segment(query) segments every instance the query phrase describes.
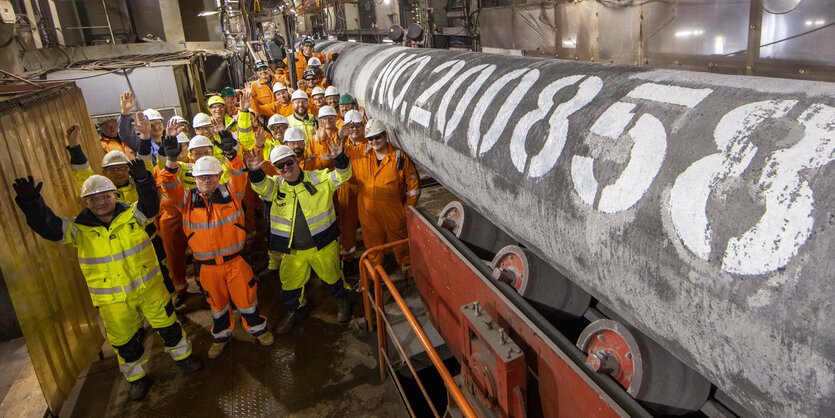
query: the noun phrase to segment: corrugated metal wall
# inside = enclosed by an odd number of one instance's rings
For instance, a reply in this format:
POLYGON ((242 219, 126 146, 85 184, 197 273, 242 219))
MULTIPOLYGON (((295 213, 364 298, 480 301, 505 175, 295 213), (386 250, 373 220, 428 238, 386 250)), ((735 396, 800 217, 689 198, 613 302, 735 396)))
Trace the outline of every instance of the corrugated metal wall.
POLYGON ((74 385, 78 374, 94 360, 103 342, 98 323, 98 316, 89 299, 85 282, 78 266, 75 248, 54 243, 37 236, 26 224, 25 218, 14 202, 13 179, 31 174, 44 184, 41 194, 57 215, 75 216, 80 210, 81 204, 66 149, 65 131, 74 123, 79 123, 83 130, 82 145, 94 170, 98 170, 103 153, 81 92, 73 83, 21 95, 0 103, 0 184, 0 212, 4 218, 0 225, 0 267, 7 282, 12 301, 19 320, 32 362, 48 405, 57 414, 74 385))

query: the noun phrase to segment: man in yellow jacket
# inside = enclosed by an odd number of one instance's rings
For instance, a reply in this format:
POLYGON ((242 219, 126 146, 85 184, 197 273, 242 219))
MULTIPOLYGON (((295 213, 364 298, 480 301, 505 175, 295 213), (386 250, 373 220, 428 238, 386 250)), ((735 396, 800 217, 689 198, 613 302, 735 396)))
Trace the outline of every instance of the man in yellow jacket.
POLYGON ((29 226, 45 239, 77 247, 79 263, 87 284, 93 305, 97 307, 102 318, 108 340, 116 352, 120 370, 130 384, 128 395, 131 400, 141 400, 148 392, 150 383, 147 378, 148 358, 136 328, 140 315, 144 316, 164 341, 165 348, 183 371, 189 373, 202 369, 202 361, 193 356, 191 344, 175 314, 171 298, 163 284, 159 266, 150 238, 143 227, 151 223, 159 208, 159 198, 153 179, 141 162, 135 160, 129 163, 129 171, 135 182, 139 199, 135 204, 127 205, 116 201, 115 186, 107 177, 93 175, 84 182, 80 193, 87 207, 74 218, 56 216, 39 195, 43 182, 36 184, 32 176, 16 179, 13 187, 16 193, 15 201, 25 214, 29 226))
POLYGON ((335 191, 351 177, 350 161, 344 154, 344 145, 335 140, 330 143, 330 156, 334 162, 335 170, 301 171, 297 157, 289 147, 282 145, 276 147, 271 151, 270 160, 280 175, 268 177, 261 168, 265 163, 257 149, 244 151, 252 187, 264 200, 271 202, 269 250, 285 253, 278 273, 282 284, 282 300, 289 312, 276 329, 277 334, 287 334, 304 315, 303 308, 305 304, 304 287, 309 279, 311 267, 326 284, 332 294, 337 299, 338 313, 337 318, 340 323, 348 322, 351 316, 349 299, 350 289, 343 276, 338 242, 339 232, 333 201, 335 191))

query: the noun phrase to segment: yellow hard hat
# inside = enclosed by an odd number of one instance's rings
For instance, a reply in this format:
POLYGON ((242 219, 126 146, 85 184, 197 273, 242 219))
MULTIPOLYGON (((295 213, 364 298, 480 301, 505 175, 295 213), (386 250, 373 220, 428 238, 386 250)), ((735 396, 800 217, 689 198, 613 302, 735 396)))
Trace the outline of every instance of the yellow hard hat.
POLYGON ((92 175, 82 184, 81 191, 81 197, 86 197, 95 194, 110 191, 115 191, 116 187, 112 181, 106 177, 99 175, 92 175))
POLYGON ((209 98, 207 105, 209 107, 210 107, 216 104, 221 104, 225 105, 225 102, 221 96, 216 95, 209 98))

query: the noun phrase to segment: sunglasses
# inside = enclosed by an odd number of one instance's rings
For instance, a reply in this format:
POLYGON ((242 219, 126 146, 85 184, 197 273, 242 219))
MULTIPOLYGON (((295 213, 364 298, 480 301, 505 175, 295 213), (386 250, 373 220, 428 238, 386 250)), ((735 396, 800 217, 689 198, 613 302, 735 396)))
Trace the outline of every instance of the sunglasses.
POLYGON ((384 135, 385 134, 378 134, 378 135, 371 137, 367 138, 368 142, 375 141, 383 139, 384 135))
POLYGON ((279 170, 284 169, 285 167, 289 168, 293 166, 296 162, 292 159, 287 161, 282 163, 283 162, 275 163, 274 166, 279 170))

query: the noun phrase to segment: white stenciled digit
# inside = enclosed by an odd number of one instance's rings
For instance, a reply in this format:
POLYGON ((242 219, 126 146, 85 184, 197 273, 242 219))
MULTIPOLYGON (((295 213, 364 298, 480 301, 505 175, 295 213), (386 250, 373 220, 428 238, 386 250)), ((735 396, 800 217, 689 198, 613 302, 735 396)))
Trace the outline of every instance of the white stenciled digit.
POLYGON ((405 117, 405 110, 408 104, 403 101, 405 94, 409 89, 414 80, 418 74, 422 74, 423 69, 431 59, 430 57, 426 56, 415 61, 416 67, 407 81, 399 90, 399 94, 393 98, 390 104, 392 111, 396 112, 398 107, 402 104, 401 111, 401 119, 405 117))
MULTIPOLYGON (((648 190, 661 168, 665 159, 667 144, 667 133, 661 121, 653 115, 643 113, 628 133, 633 142, 628 163, 614 183, 602 188, 598 205, 598 210, 604 213, 616 213, 627 210, 636 204, 648 190)), ((627 98, 647 100, 693 108, 713 91, 709 89, 696 89, 650 83, 645 83, 635 88, 627 94, 627 98)), ((636 104, 619 101, 610 106, 589 129, 591 133, 617 142, 635 116, 634 109, 636 104)), ((572 160, 571 174, 575 190, 585 203, 593 205, 597 193, 598 183, 593 174, 594 158, 585 156, 575 156, 572 160)))
POLYGON ((431 119, 431 112, 422 107, 447 83, 464 67, 465 63, 461 60, 453 60, 442 63, 432 70, 430 74, 435 74, 450 67, 450 70, 425 90, 416 100, 409 113, 409 119, 425 127, 429 127, 431 119))
POLYGON ((464 72, 456 78, 442 98, 436 116, 436 129, 443 134, 444 142, 447 143, 452 132, 457 126, 462 118, 464 113, 468 110, 469 104, 484 83, 495 70, 497 66, 490 64, 483 64, 474 67, 464 72), (449 120, 446 119, 446 113, 453 98, 459 96, 458 91, 462 84, 475 73, 479 73, 475 80, 468 86, 463 95, 461 95, 455 110, 449 120))
MULTIPOLYGON (((528 172, 529 177, 540 177, 548 173, 553 167, 560 156, 566 141, 569 126, 568 117, 589 103, 598 94, 602 87, 602 80, 598 77, 592 76, 583 81, 578 87, 577 92, 573 97, 557 106, 554 110, 549 121, 549 129, 545 143, 539 153, 531 157, 528 172)), ((553 106, 556 93, 566 87, 575 84, 586 76, 576 75, 562 78, 545 87, 540 94, 537 101, 538 107, 522 117, 516 126, 512 135, 510 145, 511 160, 520 173, 524 173, 526 164, 528 160, 528 154, 525 146, 528 132, 534 123, 545 117, 553 106)))
POLYGON ((743 105, 727 113, 715 127, 714 138, 719 153, 709 155, 693 163, 677 177, 671 191, 669 206, 671 221, 677 234, 685 246, 699 258, 708 261, 710 253, 711 231, 706 212, 707 201, 715 185, 726 178, 740 176, 748 166, 756 153, 758 148, 749 142, 749 137, 758 125, 768 118, 781 118, 798 102, 795 100, 768 100, 743 105))
POLYGON ((503 76, 491 84, 477 103, 471 116, 468 132, 468 143, 472 156, 483 155, 493 147, 504 130, 514 110, 525 96, 531 87, 539 78, 540 74, 539 70, 520 69, 511 72, 503 76), (480 128, 484 114, 489 106, 497 101, 507 84, 524 74, 524 76, 511 93, 506 96, 504 102, 491 122, 487 132, 482 138, 480 128))
POLYGON ((398 64, 401 59, 405 57, 406 53, 400 53, 386 64, 380 71, 375 81, 372 89, 372 93, 370 97, 372 101, 376 101, 382 105, 383 91, 386 85, 385 81, 390 74, 392 69, 398 64))
POLYGON ((388 105, 393 99, 393 95, 391 92, 392 86, 398 77, 402 74, 403 70, 413 63, 417 56, 409 55, 394 64, 382 78, 382 79, 377 102, 382 105, 386 105, 388 99, 388 105))
POLYGON ((810 236, 814 222, 813 214, 814 204, 813 194, 808 182, 801 175, 801 171, 817 169, 835 160, 835 108, 821 104, 815 104, 801 114, 797 120, 805 127, 805 136, 791 148, 776 151, 767 159, 758 184, 765 198, 766 211, 757 224, 737 238, 729 239, 721 268, 727 272, 745 275, 765 274, 785 266, 810 236))

